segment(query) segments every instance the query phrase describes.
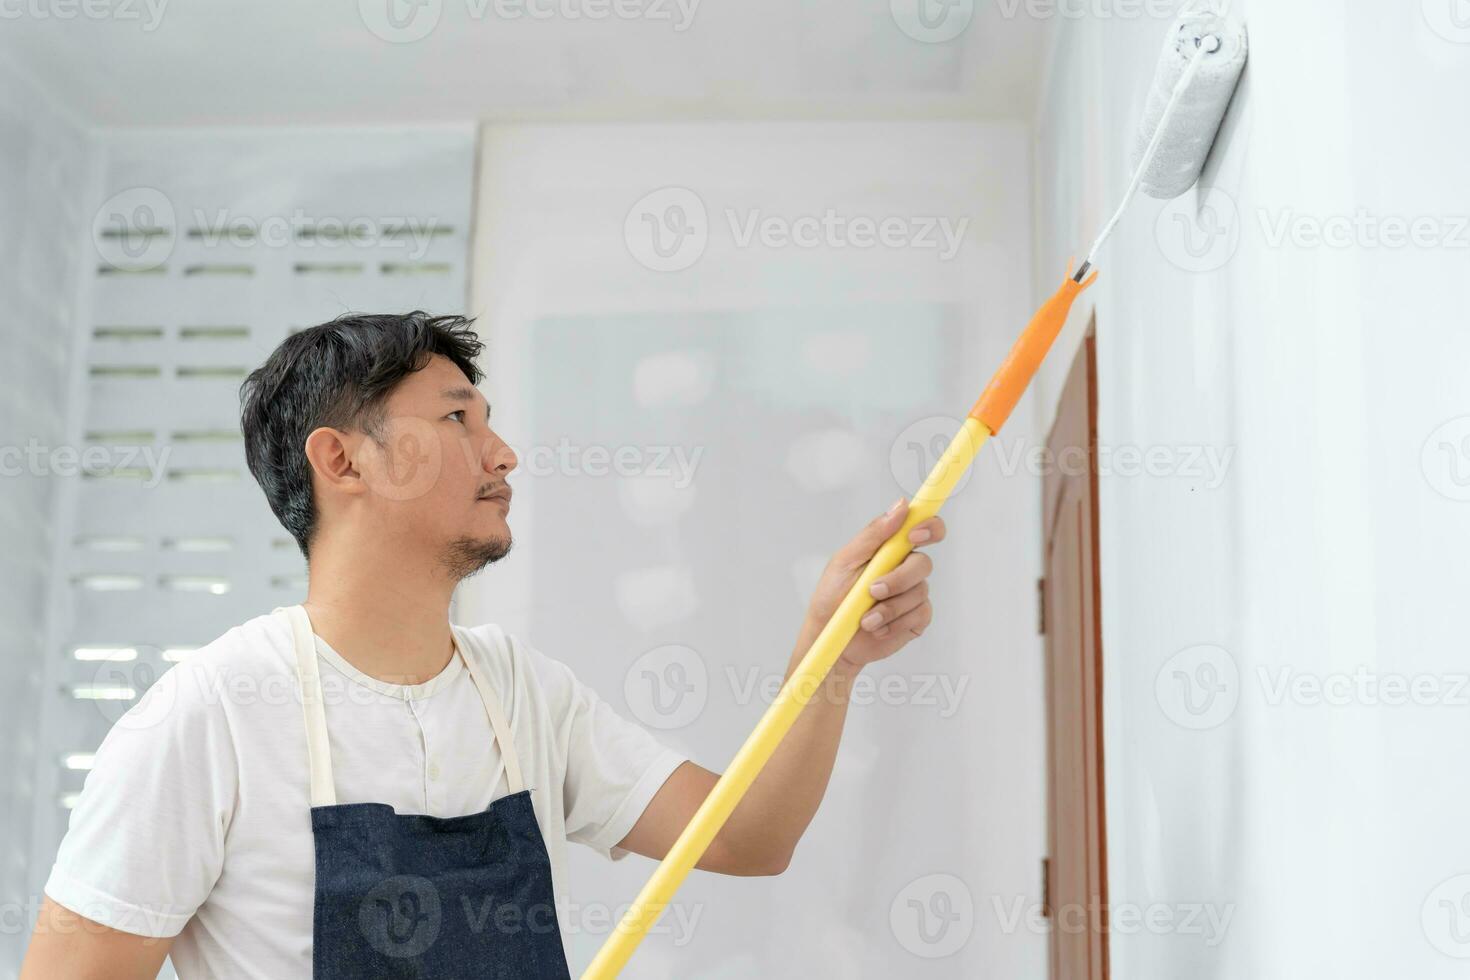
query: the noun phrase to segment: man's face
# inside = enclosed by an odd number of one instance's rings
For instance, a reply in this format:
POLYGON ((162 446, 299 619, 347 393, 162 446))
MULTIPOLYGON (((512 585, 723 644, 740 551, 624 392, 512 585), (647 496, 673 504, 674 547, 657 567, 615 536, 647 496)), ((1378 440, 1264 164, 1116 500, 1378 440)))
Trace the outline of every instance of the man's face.
POLYGON ((425 368, 405 377, 386 399, 383 421, 375 437, 364 438, 358 447, 359 468, 368 487, 367 501, 373 526, 398 539, 397 546, 410 551, 429 550, 456 578, 467 576, 508 553, 512 542, 508 521, 511 491, 505 479, 518 463, 515 453, 489 427, 489 404, 452 361, 435 354, 425 368))

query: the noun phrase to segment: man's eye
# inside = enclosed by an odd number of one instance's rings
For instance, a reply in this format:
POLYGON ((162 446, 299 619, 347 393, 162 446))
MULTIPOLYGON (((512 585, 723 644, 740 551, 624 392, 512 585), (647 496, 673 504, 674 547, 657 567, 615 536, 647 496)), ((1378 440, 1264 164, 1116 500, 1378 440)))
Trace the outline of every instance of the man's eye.
POLYGON ((452 412, 446 417, 462 423, 464 422, 466 413, 465 410, 457 410, 452 412))

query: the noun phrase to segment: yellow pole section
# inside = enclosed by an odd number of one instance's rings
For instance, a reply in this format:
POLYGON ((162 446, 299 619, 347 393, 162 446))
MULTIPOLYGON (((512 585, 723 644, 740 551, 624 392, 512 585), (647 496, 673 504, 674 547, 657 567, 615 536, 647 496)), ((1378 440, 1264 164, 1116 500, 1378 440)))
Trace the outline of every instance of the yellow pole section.
POLYGON ((910 511, 902 527, 880 547, 714 787, 585 972, 581 980, 614 980, 736 807, 859 628, 861 617, 876 603, 868 591, 873 581, 897 567, 912 550, 907 535, 914 526, 937 513, 992 432, 986 425, 971 416, 953 440, 910 503, 910 511))

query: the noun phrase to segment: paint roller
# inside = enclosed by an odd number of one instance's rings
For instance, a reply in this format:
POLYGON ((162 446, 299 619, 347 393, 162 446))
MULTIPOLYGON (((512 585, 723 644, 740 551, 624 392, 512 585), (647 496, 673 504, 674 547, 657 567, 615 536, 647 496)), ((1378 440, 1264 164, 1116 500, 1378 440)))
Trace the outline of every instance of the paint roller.
POLYGON ((1247 47, 1244 27, 1231 27, 1220 11, 1191 9, 1183 12, 1167 39, 1142 122, 1138 166, 1120 207, 1105 227, 1074 276, 1071 268, 1057 292, 1043 304, 1021 335, 914 498, 903 526, 879 548, 725 771, 582 976, 582 980, 609 980, 617 976, 738 804, 857 631, 860 619, 875 603, 868 590, 873 581, 897 567, 912 550, 907 534, 914 526, 937 513, 984 444, 1007 420, 1065 323, 1077 296, 1096 280, 1096 272, 1088 275, 1100 250, 1139 188, 1157 198, 1173 198, 1187 191, 1198 179, 1245 64, 1247 47))
POLYGON ((1172 200, 1187 192, 1199 179, 1242 74, 1249 50, 1244 24, 1233 24, 1218 8, 1187 7, 1167 35, 1142 116, 1137 139, 1134 176, 1116 212, 1102 230, 1077 273, 1078 280, 1086 275, 1139 189, 1155 199, 1172 200))

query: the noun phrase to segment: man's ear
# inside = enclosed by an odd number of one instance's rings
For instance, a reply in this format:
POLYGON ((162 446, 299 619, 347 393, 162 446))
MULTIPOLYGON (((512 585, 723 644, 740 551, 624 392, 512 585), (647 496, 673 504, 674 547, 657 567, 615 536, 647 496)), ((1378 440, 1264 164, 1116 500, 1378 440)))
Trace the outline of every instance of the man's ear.
POLYGON ((365 492, 367 487, 362 474, 355 465, 354 457, 362 438, 360 434, 345 433, 330 427, 320 427, 309 433, 304 446, 305 454, 314 472, 316 485, 321 489, 330 488, 339 492, 357 494, 365 492))

